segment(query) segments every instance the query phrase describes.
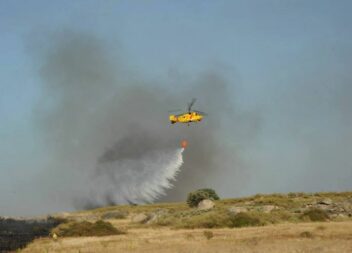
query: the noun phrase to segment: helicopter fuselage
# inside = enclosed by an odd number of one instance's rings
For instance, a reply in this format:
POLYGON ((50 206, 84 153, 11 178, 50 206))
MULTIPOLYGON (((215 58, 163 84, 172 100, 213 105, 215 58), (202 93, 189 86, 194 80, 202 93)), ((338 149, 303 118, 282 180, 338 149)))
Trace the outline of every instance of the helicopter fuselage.
POLYGON ((185 123, 198 122, 202 120, 204 116, 196 112, 195 112, 192 111, 187 113, 175 115, 170 115, 169 117, 171 124, 180 123, 185 123))

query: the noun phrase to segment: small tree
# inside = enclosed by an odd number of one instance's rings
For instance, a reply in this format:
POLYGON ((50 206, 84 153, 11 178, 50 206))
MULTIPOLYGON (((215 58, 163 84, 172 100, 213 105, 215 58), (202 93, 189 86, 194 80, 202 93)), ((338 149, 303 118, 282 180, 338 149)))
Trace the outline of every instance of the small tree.
POLYGON ((218 200, 219 200, 219 197, 213 189, 206 188, 204 189, 200 189, 195 191, 188 194, 187 200, 187 204, 191 207, 196 207, 199 203, 200 202, 205 199, 218 200))

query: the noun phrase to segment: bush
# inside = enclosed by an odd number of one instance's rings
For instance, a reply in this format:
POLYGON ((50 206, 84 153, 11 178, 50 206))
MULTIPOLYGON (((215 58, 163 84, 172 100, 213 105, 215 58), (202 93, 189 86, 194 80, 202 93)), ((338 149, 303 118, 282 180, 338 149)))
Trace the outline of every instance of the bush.
POLYGON ((197 228, 213 228, 228 227, 229 225, 229 215, 225 212, 217 212, 212 211, 208 212, 204 212, 200 214, 192 216, 186 216, 175 219, 173 224, 172 225, 173 227, 178 228, 194 229, 197 228))
POLYGON ((214 235, 212 231, 203 231, 203 235, 205 236, 207 240, 209 240, 214 237, 214 235))
POLYGON ((100 220, 98 222, 92 223, 87 221, 77 222, 71 222, 64 224, 59 225, 59 226, 52 231, 52 232, 57 234, 58 236, 69 237, 92 236, 101 236, 112 235, 125 234, 125 232, 121 231, 114 227, 111 223, 100 220))
POLYGON ((234 214, 231 218, 230 216, 230 227, 240 227, 253 226, 257 226, 262 225, 262 223, 259 218, 255 217, 252 216, 246 213, 239 213, 235 215, 234 214))
POLYGON ((312 209, 305 211, 302 216, 303 219, 308 218, 309 218, 309 220, 314 222, 317 221, 326 221, 329 217, 327 213, 323 210, 318 208, 312 208, 312 209))
POLYGON ((177 224, 177 223, 179 220, 172 216, 168 217, 169 216, 163 216, 165 217, 161 217, 156 220, 153 224, 155 225, 162 226, 171 226, 177 224))
POLYGON ((191 207, 196 207, 199 203, 200 202, 205 199, 218 200, 219 200, 219 197, 213 189, 210 189, 206 188, 204 189, 200 189, 195 191, 188 194, 187 200, 187 204, 191 207))

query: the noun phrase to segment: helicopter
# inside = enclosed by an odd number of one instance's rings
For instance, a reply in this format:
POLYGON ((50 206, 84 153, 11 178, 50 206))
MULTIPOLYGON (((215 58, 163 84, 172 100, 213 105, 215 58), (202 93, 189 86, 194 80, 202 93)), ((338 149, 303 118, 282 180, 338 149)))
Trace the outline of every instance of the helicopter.
MULTIPOLYGON (((180 123, 185 123, 189 125, 190 123, 195 122, 200 122, 207 114, 203 112, 195 110, 192 110, 192 107, 196 101, 196 100, 194 97, 190 103, 188 103, 187 112, 175 115, 171 114, 170 116, 169 114, 169 119, 171 123, 171 124, 180 123)), ((168 111, 170 112, 174 112, 179 111, 181 110, 176 110, 172 111, 168 111)))

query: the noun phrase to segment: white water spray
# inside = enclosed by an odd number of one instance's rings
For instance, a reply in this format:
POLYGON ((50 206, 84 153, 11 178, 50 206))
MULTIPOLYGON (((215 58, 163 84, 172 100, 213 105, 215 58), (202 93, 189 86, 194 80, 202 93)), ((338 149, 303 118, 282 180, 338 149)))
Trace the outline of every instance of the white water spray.
POLYGON ((172 181, 176 179, 177 174, 180 170, 183 160, 182 154, 185 148, 176 148, 178 149, 158 150, 148 152, 139 159, 124 159, 101 163, 98 169, 110 172, 98 175, 93 182, 94 187, 91 191, 91 195, 89 199, 91 205, 98 206, 114 203, 116 204, 131 203, 147 203, 155 201, 156 199, 165 194, 165 190, 173 187, 172 181))

